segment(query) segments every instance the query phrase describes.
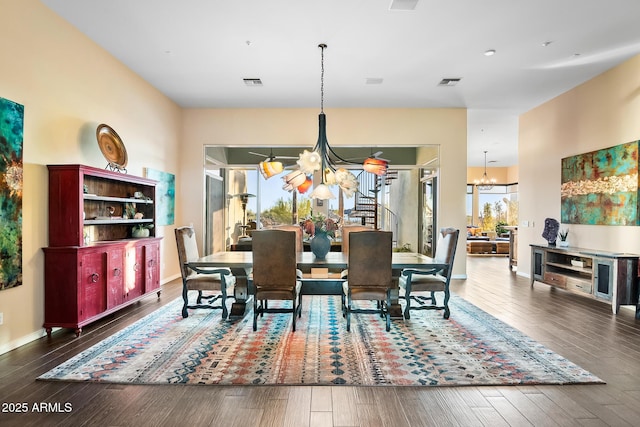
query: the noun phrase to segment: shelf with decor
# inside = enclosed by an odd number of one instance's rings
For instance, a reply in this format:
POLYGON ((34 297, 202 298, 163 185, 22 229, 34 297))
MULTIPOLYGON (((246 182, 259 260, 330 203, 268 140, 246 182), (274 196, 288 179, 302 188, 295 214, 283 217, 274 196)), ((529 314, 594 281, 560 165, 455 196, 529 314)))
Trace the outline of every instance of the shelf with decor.
POLYGON ((134 237, 133 230, 136 225, 144 224, 150 228, 150 237, 154 237, 155 219, 155 197, 156 182, 149 179, 83 165, 49 165, 49 212, 50 222, 57 225, 49 230, 49 246, 77 245, 82 246, 93 242, 117 240, 134 237))
MULTIPOLYGON (((621 305, 638 305, 638 287, 636 278, 638 274, 638 255, 603 251, 572 247, 559 247, 531 244, 531 286, 537 281, 578 294, 611 303, 613 314, 617 314, 621 305)), ((637 309, 636 318, 640 314, 637 309)))
POLYGON ((156 293, 160 297, 160 238, 155 236, 155 215, 156 181, 119 172, 82 165, 48 165, 49 175, 49 246, 43 249, 45 256, 45 319, 44 326, 49 336, 55 327, 73 328, 78 336, 82 332, 82 327, 139 300, 150 293, 156 293), (149 230, 147 237, 137 237, 135 228, 149 230))

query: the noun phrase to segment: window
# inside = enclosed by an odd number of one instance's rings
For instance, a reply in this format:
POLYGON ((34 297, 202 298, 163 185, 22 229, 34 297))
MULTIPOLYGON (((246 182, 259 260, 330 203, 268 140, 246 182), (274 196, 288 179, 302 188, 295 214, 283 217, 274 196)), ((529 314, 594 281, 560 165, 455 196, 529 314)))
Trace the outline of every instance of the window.
POLYGON ((473 225, 478 226, 486 231, 494 231, 499 224, 504 225, 515 226, 518 222, 518 188, 517 184, 509 184, 507 185, 495 185, 491 190, 478 190, 474 185, 467 185, 467 225, 473 225), (474 207, 474 191, 477 196, 477 205, 474 207), (477 212, 474 217, 474 211, 477 212))
POLYGON ((471 226, 474 225, 473 216, 473 201, 474 185, 469 184, 467 185, 466 200, 466 212, 467 226, 471 226))

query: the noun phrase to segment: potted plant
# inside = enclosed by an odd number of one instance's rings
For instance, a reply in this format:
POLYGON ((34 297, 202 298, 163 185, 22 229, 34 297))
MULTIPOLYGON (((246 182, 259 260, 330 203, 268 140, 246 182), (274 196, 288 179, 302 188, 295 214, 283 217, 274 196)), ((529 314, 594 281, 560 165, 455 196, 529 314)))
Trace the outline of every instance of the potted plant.
POLYGON ((569 245, 567 239, 569 232, 569 230, 567 229, 561 229, 558 233, 560 240, 557 246, 566 247, 569 245))
POLYGON ((504 235, 508 235, 508 230, 504 227, 508 225, 508 223, 504 221, 499 221, 496 223, 495 230, 498 237, 504 237, 504 235))
POLYGON ((150 230, 155 226, 152 224, 142 224, 142 223, 134 226, 132 230, 132 237, 136 238, 140 238, 149 237, 150 234, 150 230))

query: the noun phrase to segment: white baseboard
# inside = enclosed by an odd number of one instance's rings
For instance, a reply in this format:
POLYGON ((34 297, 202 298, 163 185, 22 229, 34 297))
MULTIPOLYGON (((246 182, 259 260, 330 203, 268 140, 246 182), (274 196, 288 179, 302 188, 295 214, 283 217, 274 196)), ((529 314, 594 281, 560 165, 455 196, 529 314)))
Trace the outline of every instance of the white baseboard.
POLYGON ((161 285, 164 285, 170 282, 181 278, 181 277, 180 273, 175 275, 164 278, 161 282, 161 285))
POLYGON ((0 355, 6 353, 30 342, 34 341, 43 337, 47 335, 45 329, 40 329, 42 330, 37 331, 5 344, 0 347, 0 355))
MULTIPOLYGON (((47 335, 45 330, 41 329, 30 334, 26 335, 8 343, 4 344, 0 347, 0 355, 4 354, 17 348, 21 346, 41 338, 47 335)), ((161 283, 163 285, 173 281, 181 278, 181 274, 177 274, 163 279, 161 283)), ((61 328, 53 328, 52 331, 53 332, 61 328)))

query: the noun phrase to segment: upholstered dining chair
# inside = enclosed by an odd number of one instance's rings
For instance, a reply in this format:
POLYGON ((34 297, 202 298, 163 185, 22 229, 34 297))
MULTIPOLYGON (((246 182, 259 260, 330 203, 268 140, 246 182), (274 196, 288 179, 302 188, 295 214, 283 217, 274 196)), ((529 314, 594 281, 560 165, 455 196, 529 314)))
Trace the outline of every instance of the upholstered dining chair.
MULTIPOLYGON (((358 225, 343 225, 341 230, 342 240, 342 245, 341 250, 344 254, 348 255, 349 251, 349 236, 351 232, 367 231, 371 231, 372 229, 371 227, 358 225)), ((341 278, 346 279, 348 276, 348 269, 346 269, 341 272, 341 278)))
POLYGON ((222 319, 227 319, 228 311, 226 305, 226 299, 233 294, 233 290, 236 280, 229 268, 201 268, 189 267, 186 263, 200 259, 194 229, 189 226, 183 226, 175 229, 178 256, 183 285, 182 295, 184 303, 182 310, 183 319, 188 317, 188 309, 206 308, 211 309, 222 309, 222 319), (189 305, 188 294, 192 289, 199 293, 195 304, 189 305), (203 295, 203 291, 213 291, 213 294, 203 295), (221 305, 213 305, 218 299, 221 305), (208 304, 203 304, 202 299, 207 300, 208 304))
MULTIPOLYGON (((301 226, 297 225, 279 225, 272 228, 285 231, 292 231, 296 233, 296 253, 300 253, 304 251, 303 235, 303 231, 301 226)), ((303 279, 303 273, 300 269, 296 269, 298 279, 303 279)))
POLYGON ((392 232, 368 230, 370 231, 350 232, 349 239, 348 268, 349 272, 348 279, 343 283, 342 304, 343 314, 346 318, 347 326, 347 331, 350 331, 350 320, 351 313, 361 313, 378 314, 386 319, 386 331, 390 331, 390 294, 392 286, 392 232), (376 308, 355 308, 353 302, 360 300, 376 301, 376 308))
POLYGON ((438 237, 434 262, 446 266, 428 269, 407 269, 403 270, 399 280, 399 287, 403 290, 406 303, 404 314, 405 319, 410 319, 410 310, 431 309, 444 310, 443 317, 448 320, 450 313, 448 304, 450 297, 449 289, 459 232, 458 228, 441 228, 438 237), (443 305, 439 306, 436 299, 435 292, 444 292, 444 298, 443 305), (415 292, 430 292, 430 296, 414 295, 415 292), (420 305, 411 306, 412 300, 420 305))
POLYGON ((297 261, 296 242, 296 236, 295 232, 273 229, 257 230, 253 234, 253 273, 252 277, 254 292, 253 330, 257 331, 257 322, 258 316, 262 317, 266 313, 292 313, 292 331, 296 330, 296 316, 301 317, 301 283, 296 274, 297 261), (268 304, 270 300, 282 300, 291 301, 291 307, 269 308, 268 304))
POLYGON ((374 230, 371 227, 358 225, 343 225, 341 230, 342 238, 342 252, 348 255, 349 251, 349 235, 351 232, 368 231, 374 230))

